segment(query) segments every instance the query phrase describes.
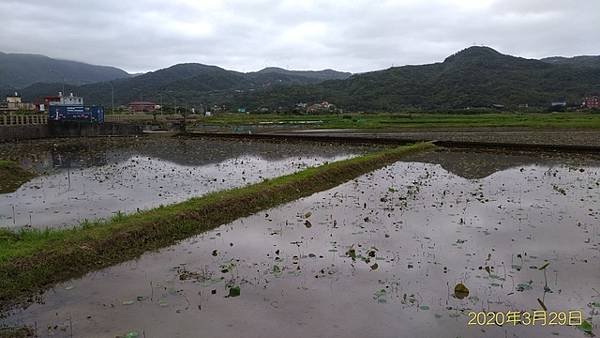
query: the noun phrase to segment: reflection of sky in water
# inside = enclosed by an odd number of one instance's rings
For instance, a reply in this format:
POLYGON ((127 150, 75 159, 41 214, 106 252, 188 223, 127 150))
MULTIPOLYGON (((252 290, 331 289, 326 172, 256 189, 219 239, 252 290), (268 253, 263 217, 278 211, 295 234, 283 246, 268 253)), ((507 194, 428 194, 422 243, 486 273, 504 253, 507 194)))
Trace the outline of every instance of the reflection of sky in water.
POLYGON ((0 224, 13 226, 13 206, 16 226, 31 225, 41 227, 64 225, 73 225, 85 219, 89 220, 109 217, 118 212, 129 212, 173 203, 214 191, 236 187, 293 172, 328 161, 338 160, 347 156, 340 155, 331 157, 299 157, 276 160, 268 160, 255 156, 243 156, 218 162, 197 166, 185 166, 155 158, 134 156, 118 163, 92 167, 61 169, 55 173, 38 177, 25 184, 15 193, 0 195, 0 224))
POLYGON ((467 311, 522 311, 539 309, 538 298, 552 311, 582 310, 586 317, 596 310, 589 303, 600 303, 600 273, 598 269, 600 237, 600 168, 593 166, 581 167, 526 165, 497 172, 481 179, 466 179, 450 173, 437 164, 400 162, 327 191, 235 221, 171 247, 61 285, 44 295, 45 304, 35 305, 8 318, 7 323, 37 325, 43 335, 71 326, 76 337, 114 336, 136 330, 150 337, 202 336, 223 337, 548 337, 557 334, 562 337, 584 337, 573 327, 467 326, 467 311), (463 283, 471 290, 468 298, 460 301, 451 295, 456 283, 463 283), (225 298, 229 285, 240 286, 241 296, 234 298, 225 298), (547 261, 551 263, 546 269, 549 292, 544 292, 544 273, 537 269, 547 261), (356 251, 356 261, 344 255, 351 247, 356 251))
POLYGON ((0 158, 12 159, 37 172, 40 176, 25 184, 15 193, 0 195, 0 226, 11 227, 29 225, 40 227, 73 225, 85 219, 95 219, 109 217, 118 212, 131 212, 180 201, 209 192, 236 187, 296 171, 311 166, 361 153, 373 147, 331 145, 316 143, 277 143, 195 138, 93 138, 87 139, 45 140, 11 144, 0 144, 0 158))
POLYGON ((356 153, 375 148, 373 147, 352 145, 350 146, 303 142, 297 143, 215 139, 193 138, 91 138, 89 139, 70 139, 34 141, 26 143, 7 144, 0 144, 0 158, 14 160, 29 168, 33 169, 40 173, 53 172, 68 168, 82 168, 119 163, 135 156, 155 158, 185 166, 198 166, 218 163, 230 159, 246 156, 255 156, 267 160, 281 160, 300 156, 304 158, 309 157, 331 157, 341 154, 356 153))

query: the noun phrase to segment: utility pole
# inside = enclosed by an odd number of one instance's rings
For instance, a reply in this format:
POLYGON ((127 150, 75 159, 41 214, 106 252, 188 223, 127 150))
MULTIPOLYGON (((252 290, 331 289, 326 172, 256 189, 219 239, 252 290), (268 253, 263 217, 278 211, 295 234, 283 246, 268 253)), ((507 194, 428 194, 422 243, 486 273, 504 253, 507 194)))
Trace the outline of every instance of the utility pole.
POLYGON ((115 113, 114 104, 114 86, 111 80, 109 83, 111 87, 111 99, 112 111, 112 115, 116 114, 115 113))
POLYGON ((186 120, 187 114, 187 110, 188 106, 189 105, 185 104, 182 113, 182 118, 183 116, 181 127, 181 132, 185 134, 187 129, 186 126, 187 122, 186 120))
POLYGON ((161 117, 163 114, 163 102, 162 93, 159 94, 160 98, 160 107, 161 117))

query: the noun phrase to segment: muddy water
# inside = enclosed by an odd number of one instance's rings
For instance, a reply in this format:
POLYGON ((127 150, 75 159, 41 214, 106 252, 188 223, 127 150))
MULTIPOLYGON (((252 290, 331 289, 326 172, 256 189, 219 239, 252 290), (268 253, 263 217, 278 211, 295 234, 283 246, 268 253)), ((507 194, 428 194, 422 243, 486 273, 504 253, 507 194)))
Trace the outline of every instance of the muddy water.
POLYGON ((136 332, 141 337, 571 337, 585 337, 582 331, 569 326, 467 326, 469 311, 529 311, 540 308, 538 297, 550 311, 581 310, 597 331, 600 294, 600 162, 590 159, 549 158, 521 154, 442 152, 415 155, 411 161, 400 162, 333 189, 237 221, 158 252, 60 285, 44 294, 42 303, 11 313, 3 323, 36 327, 39 336, 112 337, 136 332), (467 299, 454 298, 453 288, 461 282, 471 290, 467 299), (465 163, 455 164, 452 159, 481 162, 484 170, 478 172, 465 163), (493 173, 487 168, 501 162, 501 169, 493 173))
POLYGON ((364 152, 366 148, 356 147, 335 147, 325 144, 302 143, 298 144, 191 139, 121 139, 57 140, 0 146, 0 158, 11 158, 38 172, 40 176, 23 185, 18 191, 10 194, 0 194, 0 226, 17 227, 23 226, 42 227, 52 227, 78 224, 82 221, 110 217, 119 212, 128 213, 143 209, 174 203, 210 192, 257 182, 263 179, 283 175, 328 161, 334 161, 364 152))

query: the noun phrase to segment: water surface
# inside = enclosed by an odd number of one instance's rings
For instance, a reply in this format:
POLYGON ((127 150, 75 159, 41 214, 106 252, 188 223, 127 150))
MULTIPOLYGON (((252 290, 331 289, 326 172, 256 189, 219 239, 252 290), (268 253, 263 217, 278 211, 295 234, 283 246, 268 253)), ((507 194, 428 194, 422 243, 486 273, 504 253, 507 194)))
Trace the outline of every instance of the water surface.
POLYGON ((42 336, 75 337, 111 337, 137 331, 140 337, 567 337, 584 337, 583 331, 567 326, 467 326, 468 311, 529 311, 540 308, 538 298, 551 311, 581 310, 597 331, 600 294, 600 165, 597 160, 521 154, 481 153, 442 150, 420 154, 327 191, 238 220, 155 253, 59 285, 42 296, 43 303, 12 312, 4 321, 7 325, 31 325, 42 336), (471 290, 467 299, 454 297, 453 287, 461 282, 471 290), (466 162, 482 162, 482 171, 473 170, 466 162), (228 297, 232 288, 240 288, 240 296, 228 297), (496 171, 489 170, 490 163, 503 163, 496 171))
POLYGON ((178 202, 210 192, 237 187, 301 170, 307 167, 350 157, 374 148, 351 146, 336 146, 320 143, 275 143, 235 140, 157 138, 93 139, 59 140, 0 145, 0 158, 11 158, 41 175, 22 186, 18 191, 8 194, 0 194, 0 226, 16 227, 29 226, 36 228, 78 225, 81 221, 110 217, 120 212, 126 213, 178 202))

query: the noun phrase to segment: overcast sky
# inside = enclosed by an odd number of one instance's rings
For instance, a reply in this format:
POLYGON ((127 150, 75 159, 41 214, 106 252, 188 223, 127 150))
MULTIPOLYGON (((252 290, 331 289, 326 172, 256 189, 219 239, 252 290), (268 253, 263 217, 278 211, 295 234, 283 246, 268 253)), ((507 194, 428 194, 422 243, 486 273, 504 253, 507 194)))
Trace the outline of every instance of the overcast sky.
POLYGON ((43 54, 53 57, 119 67, 130 72, 155 70, 184 62, 194 62, 217 65, 229 69, 244 71, 258 70, 267 66, 276 66, 294 69, 318 69, 331 68, 344 71, 359 72, 387 68, 393 65, 420 64, 442 61, 446 56, 473 44, 490 46, 504 53, 533 58, 556 55, 600 54, 600 0, 594 0, 281 0, 62 0, 0 0, 0 51, 43 54))

